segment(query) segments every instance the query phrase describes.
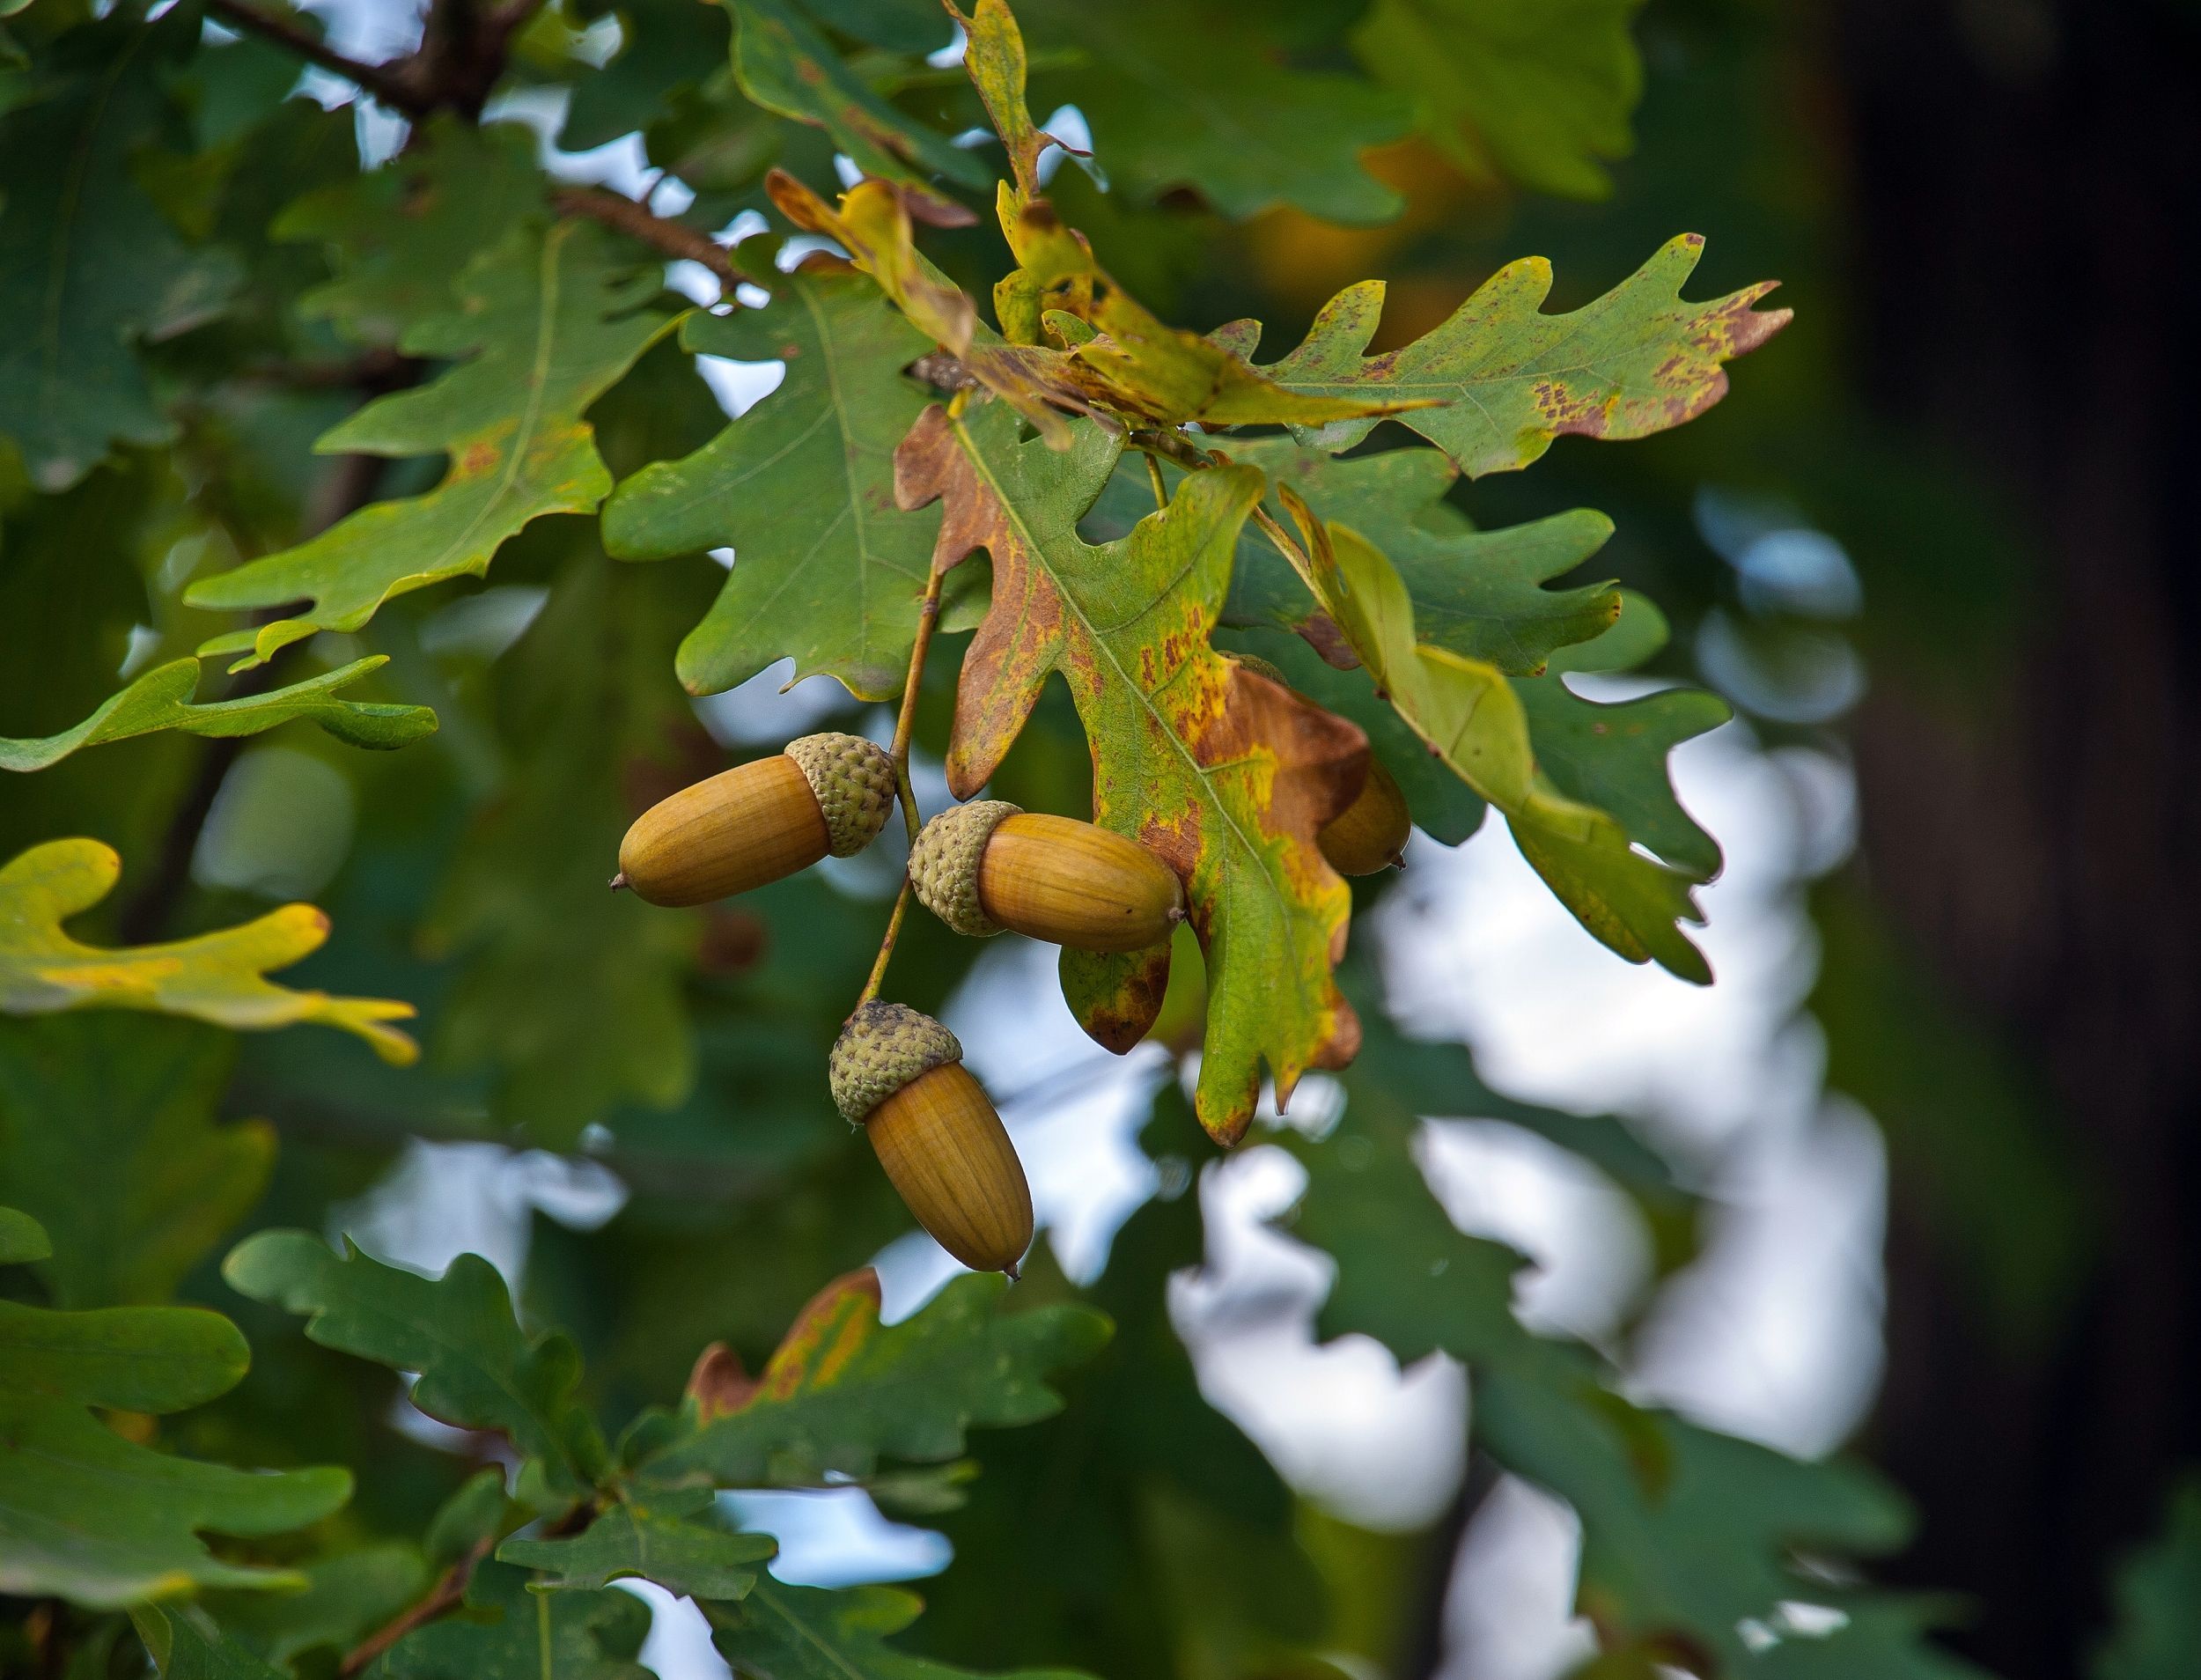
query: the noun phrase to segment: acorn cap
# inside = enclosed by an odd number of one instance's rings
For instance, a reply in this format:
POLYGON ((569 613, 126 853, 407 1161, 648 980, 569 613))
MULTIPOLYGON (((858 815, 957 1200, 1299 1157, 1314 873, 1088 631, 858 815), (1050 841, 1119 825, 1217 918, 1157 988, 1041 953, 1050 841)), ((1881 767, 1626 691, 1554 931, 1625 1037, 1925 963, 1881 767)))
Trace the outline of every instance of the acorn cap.
POLYGON ((810 785, 826 821, 831 856, 848 857, 862 851, 879 835, 892 810, 897 789, 893 763, 887 752, 867 739, 840 733, 825 732, 791 741, 783 751, 798 765, 810 785))
POLYGON ((1285 688, 1291 688, 1290 679, 1281 668, 1268 659, 1258 655, 1242 652, 1232 652, 1226 656, 1239 665, 1285 688))
POLYGON ((908 871, 916 896, 926 908, 955 932, 970 937, 990 937, 1005 930, 983 910, 979 891, 979 867, 984 851, 996 829, 1009 817, 1022 814, 1019 806, 1002 800, 977 800, 944 811, 926 824, 911 851, 908 871))
POLYGON ((828 1084, 836 1108, 850 1123, 860 1124, 882 1102, 931 1068, 961 1060, 962 1048, 953 1034, 932 1018, 901 1004, 873 1001, 861 1006, 845 1024, 829 1055, 828 1084))

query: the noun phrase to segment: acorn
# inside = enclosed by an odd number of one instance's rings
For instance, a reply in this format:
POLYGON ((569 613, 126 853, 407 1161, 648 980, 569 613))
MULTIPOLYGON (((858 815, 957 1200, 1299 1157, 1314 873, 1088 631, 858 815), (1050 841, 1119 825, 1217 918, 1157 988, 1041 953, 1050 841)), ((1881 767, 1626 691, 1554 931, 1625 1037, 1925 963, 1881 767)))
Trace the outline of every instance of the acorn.
POLYGON ((795 740, 779 755, 757 760, 696 783, 659 802, 633 822, 622 840, 613 888, 629 888, 648 903, 666 906, 695 905, 740 893, 806 868, 828 855, 845 857, 861 851, 877 836, 891 812, 897 790, 893 762, 883 749, 861 737, 828 732, 795 740))
POLYGON ((1318 846, 1335 869, 1347 876, 1372 874, 1399 864, 1410 834, 1411 822, 1405 799, 1395 779, 1381 763, 1371 755, 1362 789, 1351 804, 1317 833, 1318 846))
POLYGON ((1018 1155, 980 1082, 962 1066, 960 1041, 937 1021, 902 1005, 873 1001, 861 1006, 844 1026, 829 1056, 828 1076, 832 1098, 844 1116, 865 1129, 885 1172, 917 1221, 955 1258, 973 1270, 1015 1271, 1031 1242, 1034 1225, 1029 1190, 1018 1155))
POLYGON ((1165 939, 1184 916, 1182 888, 1175 873, 1156 856, 1133 841, 1082 821, 1026 812, 1005 800, 981 800, 948 809, 926 824, 911 851, 909 874, 918 899, 953 930, 974 937, 988 937, 1009 928, 1051 943, 1098 952, 1140 950, 1165 939))
MULTIPOLYGON (((1371 874, 1399 864, 1410 833, 1410 817, 1402 789, 1388 770, 1371 755, 1363 787, 1350 806, 1317 833, 1318 846, 1336 870, 1346 876, 1371 874)), ((1261 656, 1233 652, 1226 657, 1281 686, 1290 688, 1290 680, 1281 669, 1261 656)))

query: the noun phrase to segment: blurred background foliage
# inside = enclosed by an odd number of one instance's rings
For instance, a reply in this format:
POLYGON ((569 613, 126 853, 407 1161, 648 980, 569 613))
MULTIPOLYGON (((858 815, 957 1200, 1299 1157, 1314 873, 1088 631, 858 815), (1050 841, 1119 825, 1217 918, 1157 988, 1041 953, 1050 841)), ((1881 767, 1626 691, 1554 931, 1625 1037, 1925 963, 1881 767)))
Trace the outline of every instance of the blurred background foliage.
MULTIPOLYGON (((1036 114, 1069 107, 1096 137, 1091 172, 1074 160, 1050 191, 1112 271, 1165 318, 1203 329, 1248 315, 1272 356, 1340 286, 1389 283, 1377 350, 1435 327, 1484 276, 1527 253, 1551 259, 1555 310, 1609 289, 1675 232, 1709 237, 1698 296, 1777 276, 1798 318, 1735 372, 1736 395, 1684 428, 1621 448, 1564 440, 1527 474, 1498 474, 1454 493, 1480 526, 1583 506, 1617 531, 1594 564, 1660 603, 1672 635, 1644 668, 1724 695, 1760 750, 1808 749, 1855 778, 1855 840, 1806 889, 1825 1084, 1863 1105, 1887 1139, 1886 1367, 1857 1455, 1807 1468, 1645 1407, 1596 1374, 1622 1370, 1663 1283, 1697 1256, 1716 1173, 1659 1128, 1529 1104, 1484 1087, 1459 1046, 1410 1044, 1385 1020, 1377 962, 1356 970, 1372 1048, 1342 1084, 1336 1126, 1281 1138, 1306 1169, 1305 1203, 1286 1229, 1335 1256, 1321 1336, 1360 1332, 1410 1364, 1433 1350, 1472 1372, 1476 1443, 1424 1526, 1389 1533, 1353 1525, 1281 1475, 1204 1391, 1183 1341, 1182 1273, 1203 1264, 1198 1186, 1213 1153, 1159 1057, 1135 1085, 1153 1166, 1107 1248, 1071 1275, 1044 1251, 1013 1299, 1102 1308, 1116 1335, 1099 1358, 1063 1375, 1067 1409, 1023 1430, 987 1432, 974 1471, 884 1473, 867 1484, 887 1515, 939 1531, 955 1558, 905 1643, 978 1667, 1070 1664, 1108 1675, 1446 1674, 1454 1563, 1501 1468, 1567 1498, 1586 1527, 1579 1607, 1604 1638, 1578 1672, 2170 1680, 2194 1671, 2201 1543, 2191 1493, 2169 1491, 2201 1451, 2196 672, 2187 460, 2198 357, 2176 284, 2196 254, 2200 15, 2175 0, 1654 0, 1560 6, 1550 84, 1475 88, 1424 48, 1530 30, 1533 5, 1311 0, 1291 5, 1022 5, 1036 114), (1645 1286, 1597 1352, 1527 1336, 1506 1307, 1515 1260, 1420 1196, 1417 1116, 1504 1120, 1587 1161, 1642 1219, 1654 1256, 1645 1286), (1244 104, 1310 160, 1281 195, 1185 114, 1244 104), (1866 1594, 1850 1563, 1953 1600, 1866 1594), (1838 1606, 1832 1635, 1778 1607, 1838 1606)), ((607 559, 590 517, 540 519, 499 550, 493 576, 427 590, 289 656, 282 681, 370 653, 388 659, 362 696, 433 706, 438 732, 405 752, 364 754, 297 725, 249 741, 154 734, 83 753, 0 788, 0 853, 92 834, 123 859, 117 893, 72 926, 103 941, 171 939, 304 896, 337 933, 285 982, 418 1006, 423 1062, 398 1069, 311 1028, 232 1037, 212 1027, 113 1014, 0 1022, 0 1196, 46 1227, 54 1258, 0 1275, 11 1299, 72 1308, 177 1301, 217 1309, 254 1351, 246 1379, 216 1403, 161 1421, 163 1446, 226 1463, 359 1473, 343 1510, 254 1554, 315 1572, 292 1600, 230 1594, 216 1620, 260 1656, 313 1674, 402 1606, 445 1562, 431 1520, 482 1463, 488 1439, 439 1431, 380 1368, 311 1344, 216 1264, 260 1228, 357 1227, 369 1249, 439 1270, 488 1201, 525 1318, 578 1342, 594 1414, 614 1427, 677 1393, 709 1343, 759 1367, 829 1278, 907 1249, 909 1219, 824 1097, 823 1062, 870 962, 899 858, 871 855, 706 910, 641 914, 602 890, 619 836, 636 812, 670 790, 812 728, 878 730, 877 712, 820 680, 782 700, 769 680, 694 704, 673 680, 722 574, 707 556, 630 566, 607 559)), ((231 626, 181 592, 193 580, 290 545, 371 497, 417 492, 435 461, 387 463, 308 451, 364 397, 417 375, 400 328, 515 216, 533 151, 524 132, 433 118, 405 152, 388 107, 362 114, 277 45, 227 29, 43 0, 10 19, 0 70, 0 298, 27 271, 60 166, 48 129, 81 96, 55 64, 107 64, 141 33, 117 136, 70 162, 84 200, 111 222, 92 280, 141 387, 112 447, 0 459, 0 723, 12 736, 61 731, 118 684, 231 626), (427 168, 444 189, 401 241, 389 219, 427 168)), ((726 13, 688 0, 535 14, 516 38, 490 114, 530 121, 568 155, 637 143, 665 214, 704 232, 765 209, 774 163, 825 188, 845 144, 745 98, 726 13)), ((983 122, 930 7, 814 0, 819 37, 899 120, 953 136, 983 122)), ((709 439, 724 410, 669 338, 589 411, 614 477, 709 439)), ((45 1598, 1 1601, 0 1670, 130 1672, 134 1638, 112 1614, 45 1598)), ((996 793, 1042 810, 1086 808, 1086 749, 1058 689, 997 779, 996 793)), ((988 954, 914 916, 893 974, 895 996, 940 1012, 988 954)), ((925 231, 926 248, 981 298, 1007 264, 991 225, 925 231)), ((369 58, 417 38, 407 8, 328 9, 326 26, 369 58)), ((936 766, 963 630, 946 635, 929 672, 917 741, 936 766)), ((1370 916, 1396 882, 1357 886, 1356 953, 1414 938, 1410 917, 1370 916)), ((1158 1033, 1173 1052, 1197 1043, 1197 979, 1179 987, 1158 1033)), ((1065 1092, 996 1092, 1020 1132, 1065 1092)))

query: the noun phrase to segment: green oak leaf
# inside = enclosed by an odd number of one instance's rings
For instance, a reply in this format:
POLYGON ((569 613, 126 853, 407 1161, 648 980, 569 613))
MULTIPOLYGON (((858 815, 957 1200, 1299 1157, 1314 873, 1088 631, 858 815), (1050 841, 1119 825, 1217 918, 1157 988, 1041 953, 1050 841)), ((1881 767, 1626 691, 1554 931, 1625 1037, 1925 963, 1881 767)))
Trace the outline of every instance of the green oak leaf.
MULTIPOLYGON (((885 1642, 916 1620, 924 1606, 911 1593, 884 1587, 862 1587, 845 1591, 786 1586, 766 1580, 738 1605, 712 1604, 705 1610, 713 1625, 713 1643, 735 1672, 746 1680, 977 1680, 971 1671, 897 1650, 885 1642)), ((996 1680, 1086 1680, 1075 1671, 1023 1669, 997 1676, 996 1680)))
POLYGON ((428 119, 410 143, 385 166, 305 194, 283 210, 269 230, 276 239, 323 246, 335 270, 334 276, 299 295, 296 307, 305 319, 327 321, 346 340, 371 345, 393 345, 416 323, 453 307, 455 284, 480 253, 500 245, 524 221, 543 210, 544 184, 535 166, 535 136, 524 124, 501 123, 477 128, 445 114, 428 119))
MULTIPOLYGON (((1184 880, 1189 920, 1207 958, 1211 1002, 1196 1099, 1201 1119, 1219 1139, 1235 1140, 1251 1119, 1265 1063, 1282 1101, 1306 1069, 1349 1058, 1357 1029, 1330 971, 1342 947, 1351 892, 1319 853, 1314 836, 1357 792, 1367 748, 1361 731, 1216 652, 1207 640, 1226 594, 1237 534, 1263 492, 1259 473, 1230 466, 1192 474, 1169 503, 1115 542, 1093 547, 1076 529, 1116 466, 1121 435, 1081 421, 1067 453, 1020 440, 1014 414, 990 403, 958 420, 929 409, 898 454, 897 491, 903 505, 946 504, 935 565, 953 566, 981 547, 991 556, 990 608, 964 657, 947 766, 951 791, 968 799, 989 780, 1023 727, 1050 673, 1062 672, 1093 749, 1094 822, 1141 841, 1184 880)), ((1145 1034, 1167 984, 1167 945, 1125 962, 1066 952, 1063 972, 1089 1033, 1119 1049, 1145 1034)))
POLYGON ((1611 189, 1602 161, 1626 156, 1632 145, 1629 118, 1642 90, 1643 67, 1630 34, 1630 23, 1643 0, 1376 0, 1350 37, 1356 55, 1373 77, 1413 100, 1423 132, 1440 153, 1473 179, 1488 182, 1501 178, 1536 189, 1578 198, 1603 198, 1611 189))
MULTIPOLYGON (((1702 253, 1702 237, 1685 233, 1672 239, 1622 284, 1579 309, 1556 316, 1540 312, 1552 284, 1550 264, 1541 257, 1519 260, 1498 270, 1436 329, 1407 346, 1373 357, 1363 355, 1382 313, 1385 284, 1371 279, 1349 287, 1323 306, 1300 346, 1265 370, 1281 385, 1309 394, 1346 396, 1380 392, 1443 403, 1394 416, 1442 448, 1470 477, 1526 467, 1564 433, 1618 440, 1643 437, 1688 422, 1717 402, 1728 388, 1723 363, 1758 347, 1789 321, 1789 310, 1754 311, 1774 283, 1762 283, 1704 304, 1684 302, 1678 294, 1702 253)), ((1374 422, 1348 419, 1302 432, 1303 440, 1329 450, 1345 450, 1366 437, 1374 422)), ((1260 331, 1254 323, 1235 323, 1216 335, 1219 342, 1249 356, 1260 331)))
POLYGON ((700 1600, 735 1600, 747 1594, 758 1578, 755 1566, 776 1554, 777 1544, 769 1536, 731 1532, 709 1521, 715 1497, 708 1489, 680 1489, 629 1499, 603 1513, 580 1535, 548 1539, 518 1537, 505 1541, 497 1552, 499 1560, 541 1572, 531 1586, 539 1592, 599 1589, 622 1577, 649 1580, 674 1593, 700 1600))
POLYGON ((309 1651, 329 1647, 346 1651, 422 1598, 431 1588, 431 1573, 419 1545, 405 1541, 381 1541, 320 1554, 296 1566, 306 1583, 301 1590, 275 1594, 216 1594, 201 1599, 219 1626, 274 1663, 284 1664, 309 1651))
POLYGON ((113 849, 92 838, 70 838, 36 845, 0 867, 0 1014, 40 1014, 79 1008, 121 1008, 185 1015, 236 1029, 261 1030, 307 1021, 339 1028, 364 1038, 386 1062, 407 1064, 418 1054, 411 1039, 384 1023, 416 1013, 409 1003, 288 990, 265 979, 265 971, 289 966, 319 948, 328 936, 328 918, 313 905, 291 904, 239 926, 158 945, 106 949, 84 944, 65 933, 61 924, 104 900, 120 878, 121 860, 113 849))
POLYGON ((166 1608, 157 1603, 130 1606, 130 1620, 163 1680, 287 1680, 288 1670, 274 1666, 231 1636, 202 1610, 193 1607, 166 1608))
POLYGON ((713 69, 724 67, 730 47, 730 20, 725 9, 688 0, 624 0, 619 7, 620 40, 618 51, 607 63, 578 79, 557 138, 560 150, 569 152, 588 151, 651 127, 683 92, 695 88, 713 69))
MULTIPOLYGON (((1228 446, 1229 459, 1260 468, 1274 484, 1287 484, 1329 518, 1359 531, 1385 552, 1412 596, 1417 635, 1422 641, 1520 676, 1538 673, 1557 649, 1606 635, 1622 611, 1622 593, 1608 581, 1555 590, 1543 586, 1594 557, 1611 535, 1612 521, 1593 510, 1577 509, 1519 526, 1481 531, 1445 498, 1461 475, 1441 451, 1412 447, 1343 460, 1285 438, 1228 446)), ((1315 603, 1264 535, 1242 534, 1225 623, 1298 630, 1321 643, 1315 603)), ((1280 520, 1287 512, 1272 493, 1267 505, 1280 520)))
POLYGON ((0 770, 29 771, 45 769, 81 748, 169 729, 212 738, 256 734, 297 718, 307 718, 350 745, 373 748, 398 748, 434 732, 435 712, 424 706, 339 699, 335 693, 388 663, 386 656, 373 656, 269 692, 200 704, 189 703, 200 674, 199 660, 187 658, 158 666, 138 678, 72 728, 44 738, 0 738, 0 770))
POLYGON ((134 343, 170 315, 196 312, 179 292, 203 276, 141 185, 132 164, 161 129, 166 108, 164 83, 198 37, 196 15, 173 14, 149 26, 128 11, 71 30, 56 43, 33 94, 18 98, 0 122, 0 317, 10 324, 0 338, 0 436, 13 438, 33 483, 48 493, 68 489, 107 455, 111 444, 157 445, 173 435, 137 363, 134 343))
POLYGON ((1894 1491, 1859 1466, 1803 1463, 1624 1400, 1588 1349, 1528 1334, 1512 1315, 1513 1276, 1525 1262, 1509 1248, 1457 1230, 1429 1190, 1413 1153, 1417 1110, 1432 1094, 1415 1081, 1390 1089, 1388 1058, 1370 1057, 1348 1072, 1345 1118, 1325 1140, 1286 1139, 1309 1173, 1307 1192, 1287 1224, 1291 1234, 1335 1256, 1338 1274, 1316 1323, 1321 1337, 1371 1335, 1406 1364, 1441 1350, 1468 1363, 1475 1382, 1474 1427, 1479 1442, 1503 1467, 1566 1499, 1584 1524, 1580 1607, 1614 1637, 1675 1635, 1742 1672, 1753 1672, 1741 1622, 1773 1617, 1785 1601, 1824 1601, 1799 1558, 1877 1556, 1899 1546, 1908 1530, 1908 1513, 1894 1491))
POLYGON ((552 1490, 576 1496, 593 1485, 607 1466, 604 1448, 593 1419, 575 1396, 580 1376, 579 1353, 562 1332, 530 1337, 518 1324, 503 1278, 479 1255, 463 1254, 437 1279, 375 1261, 348 1241, 341 1256, 315 1236, 297 1230, 258 1233, 234 1249, 224 1263, 223 1277, 241 1293, 308 1317, 305 1333, 315 1343, 418 1375, 410 1396, 420 1411, 457 1428, 500 1431, 523 1454, 539 1463, 552 1490))
MULTIPOLYGON (((1521 696, 1498 667, 1418 640, 1416 606, 1395 567, 1362 535, 1342 524, 1321 525, 1289 488, 1281 492, 1300 526, 1305 549, 1295 555, 1309 588, 1347 645, 1414 733, 1505 816, 1523 855, 1588 932, 1630 962, 1656 961, 1682 978, 1707 984, 1711 976, 1701 953, 1677 928, 1677 921, 1703 922, 1690 892, 1698 878, 1636 852, 1626 830, 1607 812, 1569 797, 1538 764, 1521 696)), ((1663 781, 1662 754, 1652 763, 1663 781)), ((1630 779, 1628 791, 1642 793, 1638 780, 1630 779)))
POLYGON ((490 1560, 475 1570, 460 1613, 422 1625, 405 1635, 365 1673, 374 1680, 655 1680, 636 1660, 651 1625, 649 1606, 625 1591, 530 1593, 526 1572, 490 1560))
POLYGON ((1108 1337, 1108 1320, 1083 1308, 1060 1307, 1006 1313, 1000 1308, 1007 1281, 991 1274, 959 1276, 920 1311, 893 1327, 880 1324, 877 1275, 866 1268, 829 1284, 806 1307, 755 1383, 735 1394, 693 1393, 673 1426, 637 1434, 649 1448, 637 1471, 645 1483, 749 1487, 820 1483, 829 1475, 867 1477, 885 1459, 934 1463, 960 1456, 971 1427, 1011 1427, 1052 1416, 1062 1402, 1045 1380, 1050 1373, 1090 1357, 1108 1337))
POLYGON ((1616 703, 1600 703, 1573 693, 1558 675, 1513 680, 1527 718, 1539 769, 1566 799, 1602 810, 1617 821, 1631 838, 1675 867, 1704 881, 1721 869, 1721 848, 1679 803, 1666 769, 1671 749, 1726 722, 1734 714, 1726 701, 1705 690, 1676 688, 1616 703))
POLYGON ((894 182, 923 217, 947 226, 972 221, 972 212, 928 183, 934 173, 970 189, 990 187, 994 173, 975 154, 916 122, 884 100, 843 62, 812 24, 785 0, 730 0, 728 8, 736 21, 732 62, 742 90, 754 103, 784 116, 823 129, 838 150, 867 175, 894 182))
POLYGON ((622 559, 656 559, 731 545, 737 559, 710 612, 681 643, 675 670, 691 693, 710 694, 736 686, 783 657, 794 657, 796 678, 827 672, 863 699, 897 697, 905 678, 939 517, 900 512, 893 500, 893 450, 925 407, 926 396, 901 370, 932 347, 860 275, 799 272, 784 279, 767 309, 688 318, 681 339, 688 351, 752 361, 782 357, 787 372, 780 387, 691 456, 651 464, 623 482, 603 510, 604 545, 622 559))
POLYGON ((317 450, 407 457, 444 452, 450 461, 445 478, 425 495, 374 503, 303 544, 190 585, 186 603, 220 610, 266 609, 309 600, 311 610, 210 639, 201 652, 241 654, 232 670, 262 663, 282 647, 324 630, 358 630, 391 597, 455 577, 484 575, 499 546, 534 519, 558 512, 592 512, 613 487, 585 413, 676 320, 644 306, 661 284, 654 265, 637 270, 629 251, 596 225, 566 219, 543 231, 523 226, 467 269, 457 304, 414 322, 401 342, 408 354, 464 358, 429 386, 384 396, 321 437, 317 450))
POLYGON ((226 1318, 201 1308, 125 1307, 68 1313, 0 1300, 0 1592, 26 1596, 55 1595, 92 1608, 114 1608, 199 1587, 268 1588, 300 1584, 291 1573, 217 1558, 196 1536, 202 1530, 243 1537, 278 1533, 317 1520, 344 1504, 351 1477, 341 1469, 313 1469, 261 1475, 166 1455, 115 1433, 94 1418, 92 1407, 162 1415, 200 1405, 229 1390, 243 1375, 250 1357, 244 1338, 226 1318))
POLYGON ((251 1210, 265 1189, 276 1150, 274 1129, 261 1120, 217 1125, 214 1116, 235 1056, 230 1035, 195 1022, 114 1012, 91 1012, 28 1021, 0 1020, 0 1197, 31 1212, 60 1238, 56 1256, 40 1269, 56 1305, 71 1308, 165 1303, 194 1265, 251 1210))
POLYGON ((2092 1680, 2175 1680, 2201 1647, 2201 1478, 2189 1475, 2172 1490, 2161 1533, 2130 1556, 2116 1571, 2112 1585, 2116 1613, 2109 1635, 2094 1659, 2092 1680))
POLYGON ((1286 203, 1328 221, 1366 225, 1391 219, 1402 206, 1398 195, 1367 173, 1360 159, 1365 150, 1402 137, 1411 124, 1410 109, 1396 95, 1351 77, 1289 68, 1282 61, 1292 25, 1287 16, 1167 0, 1130 0, 1100 8, 1077 0, 1020 0, 1015 9, 1035 59, 1076 54, 1075 59, 1033 76, 1035 108, 1075 104, 1089 122, 1096 160, 1115 189, 1148 202, 1175 188, 1190 187, 1226 217, 1240 221, 1286 203))

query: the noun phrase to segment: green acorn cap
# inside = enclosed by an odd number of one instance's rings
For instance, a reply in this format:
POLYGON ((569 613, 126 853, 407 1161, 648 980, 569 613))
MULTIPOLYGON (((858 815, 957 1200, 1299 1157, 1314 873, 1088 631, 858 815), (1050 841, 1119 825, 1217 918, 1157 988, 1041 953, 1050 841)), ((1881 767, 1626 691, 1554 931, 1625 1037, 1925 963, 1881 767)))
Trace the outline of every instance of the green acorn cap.
POLYGON ((969 937, 990 937, 1004 931, 981 907, 978 888, 979 862, 995 829, 1010 816, 1020 814, 1020 807, 1003 800, 977 800, 941 812, 926 825, 911 850, 909 875, 919 902, 953 931, 969 937))
POLYGON ((1226 656, 1240 666, 1288 689, 1291 686, 1291 680, 1281 668, 1268 659, 1258 655, 1235 652, 1231 652, 1226 656))
POLYGON ((828 1061, 829 1087, 835 1106, 850 1123, 861 1124, 882 1102, 931 1068, 961 1060, 962 1048, 953 1034, 932 1018, 901 1004, 874 1001, 863 1005, 844 1025, 828 1061))
POLYGON ((862 851, 877 837, 891 813, 897 789, 893 763, 887 752, 870 741, 845 733, 827 731, 791 741, 783 751, 802 771, 825 815, 831 856, 848 857, 862 851))

